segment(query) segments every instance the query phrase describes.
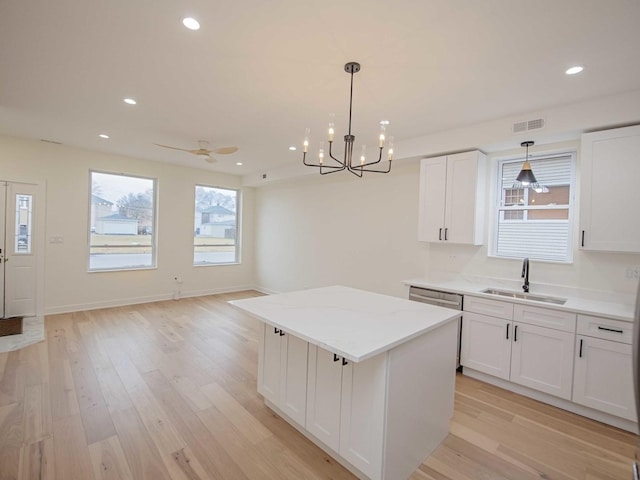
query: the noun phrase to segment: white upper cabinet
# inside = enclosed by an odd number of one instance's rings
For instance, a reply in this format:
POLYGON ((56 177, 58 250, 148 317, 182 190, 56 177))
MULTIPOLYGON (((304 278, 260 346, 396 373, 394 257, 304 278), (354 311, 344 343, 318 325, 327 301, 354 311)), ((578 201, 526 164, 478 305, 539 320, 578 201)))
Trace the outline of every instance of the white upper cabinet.
POLYGON ((484 232, 484 217, 486 173, 486 156, 478 151, 460 153, 421 160, 420 179, 419 231, 419 241, 482 245, 484 232))
POLYGON ((579 239, 581 248, 587 250, 617 252, 640 252, 640 216, 634 213, 640 203, 640 190, 637 185, 640 174, 640 125, 585 134, 582 139, 580 166, 581 176, 580 226, 579 239))

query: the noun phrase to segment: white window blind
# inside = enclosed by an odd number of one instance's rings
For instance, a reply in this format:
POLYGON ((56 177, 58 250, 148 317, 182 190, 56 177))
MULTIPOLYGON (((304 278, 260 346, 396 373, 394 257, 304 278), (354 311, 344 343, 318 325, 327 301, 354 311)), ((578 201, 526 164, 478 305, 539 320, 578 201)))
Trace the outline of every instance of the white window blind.
POLYGON ((574 161, 571 153, 530 159, 532 169, 541 187, 538 191, 527 189, 512 189, 513 185, 523 163, 523 159, 499 162, 498 173, 499 197, 495 237, 495 255, 500 257, 521 258, 527 257, 533 259, 564 262, 571 261, 570 237, 573 202, 573 181, 574 161))

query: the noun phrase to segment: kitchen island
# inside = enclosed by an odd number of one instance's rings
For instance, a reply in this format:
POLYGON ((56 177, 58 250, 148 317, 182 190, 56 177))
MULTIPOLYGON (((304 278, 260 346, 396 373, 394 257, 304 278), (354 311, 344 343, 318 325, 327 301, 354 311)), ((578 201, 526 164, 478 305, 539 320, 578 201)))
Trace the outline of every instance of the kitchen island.
POLYGON ((234 301, 229 303, 265 323, 259 347, 258 388, 268 406, 361 479, 402 480, 409 476, 448 434, 449 422, 453 411, 457 341, 457 321, 461 312, 341 286, 328 287, 234 301))

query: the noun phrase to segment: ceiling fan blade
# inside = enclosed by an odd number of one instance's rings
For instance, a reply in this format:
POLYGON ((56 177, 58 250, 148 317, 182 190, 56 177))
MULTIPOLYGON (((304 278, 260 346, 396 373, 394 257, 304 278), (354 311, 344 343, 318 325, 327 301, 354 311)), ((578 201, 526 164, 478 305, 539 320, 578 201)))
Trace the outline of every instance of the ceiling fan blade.
POLYGON ((161 147, 177 150, 184 151, 192 153, 194 152, 191 150, 177 147, 169 146, 155 143, 153 144, 161 147))
POLYGON ((206 159, 207 162, 210 163, 215 163, 217 160, 213 157, 212 157, 209 155, 206 159))
POLYGON ((229 146, 231 147, 221 147, 213 149, 212 152, 216 153, 217 154, 229 154, 234 153, 238 151, 238 147, 234 146, 229 146))

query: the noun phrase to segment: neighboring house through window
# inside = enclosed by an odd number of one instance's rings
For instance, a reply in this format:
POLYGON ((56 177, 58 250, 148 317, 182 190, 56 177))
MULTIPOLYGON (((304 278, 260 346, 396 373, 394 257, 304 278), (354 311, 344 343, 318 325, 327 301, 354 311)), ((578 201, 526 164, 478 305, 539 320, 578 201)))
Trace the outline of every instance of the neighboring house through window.
POLYGON ((239 263, 238 227, 239 195, 237 190, 197 185, 195 189, 194 245, 194 265, 209 265, 239 263))
POLYGON ((155 267, 155 206, 156 179, 92 171, 90 171, 90 199, 91 203, 89 225, 89 271, 149 268, 155 267))
POLYGON ((572 262, 571 234, 572 230, 575 162, 573 153, 563 153, 530 159, 532 169, 541 187, 537 191, 532 189, 514 189, 513 185, 523 163, 523 159, 513 160, 503 160, 498 163, 498 195, 497 218, 492 251, 495 256, 517 258, 527 257, 532 259, 563 262, 572 262))

